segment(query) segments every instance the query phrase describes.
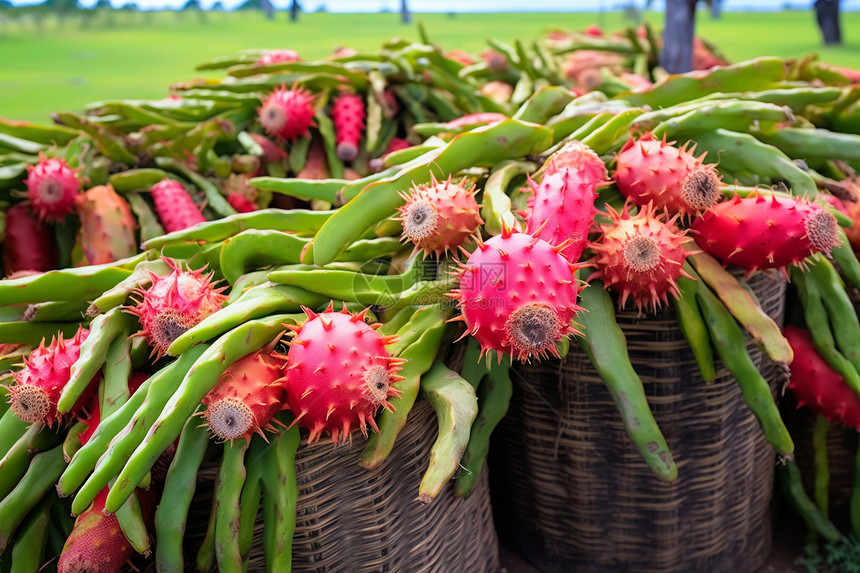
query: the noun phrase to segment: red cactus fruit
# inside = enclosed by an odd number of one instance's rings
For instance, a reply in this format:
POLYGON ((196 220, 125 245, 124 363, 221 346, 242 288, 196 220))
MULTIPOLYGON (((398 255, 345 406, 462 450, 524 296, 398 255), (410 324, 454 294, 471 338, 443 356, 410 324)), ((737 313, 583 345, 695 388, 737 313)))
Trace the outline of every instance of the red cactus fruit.
POLYGON ((385 167, 385 158, 391 153, 411 147, 411 144, 405 140, 394 136, 389 142, 381 157, 376 158, 369 160, 369 167, 377 172, 382 171, 385 167))
POLYGON ((736 196, 730 200, 719 204, 691 224, 696 243, 704 250, 717 258, 725 264, 732 264, 751 272, 760 269, 776 268, 784 270, 788 264, 802 264, 803 260, 817 252, 828 252, 839 243, 838 224, 834 216, 824 208, 801 198, 759 195, 742 198, 736 196))
POLYGON ((381 104, 383 109, 383 116, 390 119, 397 115, 400 109, 400 106, 396 96, 391 90, 387 89, 383 91, 381 104))
POLYGON ((460 49, 455 49, 447 52, 445 55, 446 58, 453 60, 459 63, 464 66, 469 66, 475 63, 470 54, 460 49))
POLYGON ((320 137, 314 137, 308 149, 305 165, 302 169, 296 176, 299 179, 306 179, 319 180, 329 178, 331 174, 328 167, 328 162, 323 141, 320 137))
POLYGON ((209 428, 218 439, 232 441, 241 438, 248 440, 256 433, 263 435, 263 428, 272 429, 270 422, 275 414, 279 411, 286 400, 285 390, 281 378, 284 361, 272 355, 273 344, 261 350, 246 356, 230 366, 221 376, 217 384, 201 401, 207 407, 202 414, 209 428))
POLYGON ((623 71, 618 74, 618 78, 624 83, 628 85, 633 93, 643 93, 651 90, 654 86, 653 82, 647 78, 638 74, 624 71, 623 71))
POLYGON ((160 357, 166 353, 172 342, 186 331, 220 309, 222 304, 227 298, 222 292, 226 287, 216 288, 211 284, 212 272, 204 276, 203 269, 195 270, 183 270, 173 259, 163 258, 173 271, 168 275, 160 276, 150 272, 151 286, 146 289, 137 289, 136 293, 142 298, 134 307, 125 307, 126 311, 137 316, 141 325, 141 331, 136 335, 145 337, 152 349, 152 353, 160 357))
POLYGON ((578 289, 574 275, 576 268, 559 253, 560 249, 537 237, 503 228, 503 233, 481 243, 462 266, 458 288, 450 296, 458 300, 467 331, 481 343, 482 353, 492 350, 496 351, 498 360, 505 354, 522 361, 545 356, 549 353, 558 356, 556 343, 569 334, 578 332, 571 327, 571 321, 580 307, 576 304, 578 289))
POLYGON ((693 37, 693 70, 708 70, 716 66, 725 66, 730 63, 720 56, 714 53, 710 47, 699 37, 693 37))
POLYGON ((258 208, 254 202, 240 193, 230 193, 226 198, 229 204, 239 213, 246 213, 256 211, 258 208))
POLYGON ((679 148, 663 140, 656 140, 651 133, 647 133, 638 140, 629 140, 618 154, 615 178, 619 191, 640 206, 652 201, 657 209, 665 209, 671 214, 680 213, 682 217, 699 214, 715 206, 720 198, 719 179, 712 165, 703 163, 704 154, 698 158, 693 155, 693 149, 679 148))
MULTIPOLYGON (((93 392, 89 402, 85 408, 89 416, 84 419, 78 418, 86 425, 86 429, 78 435, 82 445, 85 445, 96 431, 101 421, 101 416, 98 393, 93 392)), ((140 372, 134 372, 130 374, 128 381, 128 388, 131 395, 148 379, 149 375, 140 372)))
POLYGON ((480 113, 468 114, 445 123, 445 127, 452 129, 466 128, 483 125, 495 125, 509 118, 503 114, 494 112, 482 112, 480 113))
POLYGON ((89 508, 78 516, 71 533, 65 543, 57 565, 57 573, 119 573, 135 552, 123 533, 116 515, 112 513, 105 514, 104 510, 109 488, 105 487, 96 496, 89 508))
POLYGON ((28 166, 28 176, 25 181, 28 191, 28 197, 32 205, 33 211, 41 220, 54 221, 61 221, 70 213, 74 211, 76 198, 81 186, 79 175, 62 158, 47 158, 40 152, 38 163, 34 166, 28 166))
POLYGON ((493 49, 488 49, 480 54, 481 57, 492 72, 503 72, 507 70, 509 66, 508 58, 502 53, 493 49))
POLYGON ((603 32, 601 28, 594 24, 590 24, 585 31, 586 35, 597 37, 603 36, 603 32))
POLYGON ((482 85, 480 89, 481 93, 495 101, 501 103, 505 103, 509 102, 513 94, 513 87, 511 84, 497 80, 493 80, 482 85))
POLYGON ((261 134, 251 133, 250 135, 253 140, 262 148, 263 152, 261 159, 263 163, 280 163, 288 158, 288 153, 270 139, 261 134))
POLYGON ((403 231, 401 240, 413 242, 416 247, 424 250, 425 255, 432 252, 440 255, 450 250, 454 250, 466 241, 483 221, 479 214, 479 207, 474 197, 476 189, 465 176, 459 184, 453 183, 451 175, 447 180, 440 182, 431 173, 431 183, 414 186, 409 194, 400 194, 406 203, 398 208, 402 214, 401 221, 403 231))
POLYGON ((283 85, 273 91, 266 99, 262 101, 262 105, 258 110, 259 121, 266 132, 270 135, 280 139, 294 141, 301 137, 310 137, 309 128, 315 125, 314 120, 313 97, 310 92, 300 87, 295 87, 288 89, 283 85))
POLYGON ((566 168, 576 172, 578 177, 585 181, 600 185, 606 182, 608 174, 605 164, 593 150, 578 140, 571 140, 560 149, 552 154, 546 162, 545 176, 549 175, 566 168))
POLYGON ((22 271, 34 271, 38 272, 51 270, 57 267, 57 255, 52 233, 38 218, 32 215, 28 203, 18 203, 9 208, 6 214, 6 221, 5 238, 3 242, 3 272, 7 275, 22 271))
MULTIPOLYGON (((79 359, 82 345, 90 331, 80 326, 72 339, 64 339, 61 333, 54 337, 49 345, 45 346, 44 339, 38 348, 34 349, 24 361, 24 366, 21 370, 13 372, 15 384, 9 388, 9 397, 10 409, 23 421, 29 423, 43 422, 50 427, 58 420, 57 402, 64 387, 69 382, 71 366, 79 359)), ((91 381, 88 387, 88 391, 84 392, 70 411, 73 416, 87 403, 94 387, 91 381)))
POLYGON ((597 254, 588 262, 596 268, 590 277, 594 279, 602 279, 606 288, 620 293, 619 307, 623 308, 630 296, 638 309, 655 309, 668 302, 668 295, 681 296, 676 281, 681 276, 689 276, 683 269, 683 264, 688 254, 683 245, 690 240, 674 223, 677 215, 665 222, 656 214, 653 204, 649 203, 635 215, 630 215, 627 204, 620 214, 607 204, 607 212, 612 222, 600 225, 602 236, 595 242, 588 244, 597 254))
POLYGON ((195 204, 182 184, 172 179, 165 179, 153 186, 151 190, 156 212, 164 227, 167 232, 172 232, 185 229, 207 220, 195 204))
MULTIPOLYGON (((582 85, 585 74, 595 72, 600 75, 599 70, 602 68, 614 69, 623 67, 625 59, 623 55, 610 52, 595 50, 584 49, 571 52, 561 64, 561 70, 566 78, 576 81, 578 85, 582 85)), ((602 84, 602 79, 597 80, 592 80, 602 84)))
POLYGON ((126 200, 116 193, 110 185, 93 187, 77 197, 77 211, 80 221, 73 258, 76 266, 103 264, 134 255, 137 251, 137 242, 135 237, 136 221, 126 200))
POLYGON ((566 168, 544 176, 540 185, 529 179, 532 194, 528 198, 528 208, 525 214, 528 232, 554 245, 565 245, 561 252, 564 257, 572 263, 577 261, 587 245, 588 234, 597 211, 594 206, 597 195, 596 188, 603 180, 589 180, 581 176, 582 172, 566 168))
POLYGON ((352 161, 358 156, 362 133, 365 126, 365 120, 366 114, 364 100, 357 94, 345 92, 334 98, 331 114, 336 135, 337 147, 336 152, 338 158, 344 161, 352 161))
POLYGON ((788 386, 796 395, 799 407, 806 405, 831 421, 835 420, 846 426, 860 430, 860 397, 828 363, 817 353, 810 334, 807 330, 789 325, 784 328, 784 334, 794 353, 794 358, 790 366, 790 381, 788 386))
POLYGON ((409 142, 403 139, 397 137, 393 137, 388 144, 384 153, 383 158, 387 155, 394 152, 406 149, 412 146, 409 142))
POLYGON ((255 63, 255 65, 262 66, 274 65, 275 64, 300 61, 301 59, 296 51, 287 49, 278 49, 265 52, 255 63))
POLYGON ((289 326, 294 333, 287 356, 287 365, 283 380, 288 408, 296 415, 293 423, 310 429, 309 444, 318 439, 324 431, 330 433, 335 446, 341 440, 345 442, 356 425, 367 437, 367 425, 378 431, 374 418, 379 406, 394 410, 387 398, 401 393, 392 385, 403 378, 397 374, 404 360, 390 356, 385 347, 395 341, 397 337, 380 335, 376 330, 381 324, 368 325, 364 321, 367 310, 353 316, 345 309, 335 313, 331 304, 325 312, 317 314, 306 308, 302 308, 309 318, 300 326, 289 326))

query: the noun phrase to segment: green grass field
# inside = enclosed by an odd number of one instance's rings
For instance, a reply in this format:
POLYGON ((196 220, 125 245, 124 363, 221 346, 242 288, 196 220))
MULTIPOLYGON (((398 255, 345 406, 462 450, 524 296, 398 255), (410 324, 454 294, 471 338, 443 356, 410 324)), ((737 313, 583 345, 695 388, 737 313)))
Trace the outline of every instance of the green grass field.
MULTIPOLYGON (((197 62, 249 48, 293 48, 306 59, 322 58, 340 44, 360 49, 376 49, 384 39, 395 36, 417 39, 417 27, 401 24, 397 14, 334 14, 318 13, 303 15, 298 23, 290 23, 285 13, 277 13, 275 21, 267 21, 261 12, 207 13, 202 23, 199 13, 170 13, 145 14, 115 11, 110 29, 103 20, 83 28, 79 21, 44 21, 39 28, 32 22, 0 22, 0 117, 45 122, 49 113, 60 109, 79 110, 88 102, 119 98, 158 98, 166 95, 169 83, 201 76, 193 68, 197 62)), ((822 48, 812 10, 769 14, 725 13, 721 20, 713 20, 704 12, 699 15, 697 33, 714 42, 734 61, 762 55, 799 56, 818 51, 823 60, 860 69, 860 38, 851 36, 851 30, 860 28, 860 13, 843 14, 843 31, 847 44, 840 48, 822 48)), ((432 40, 447 49, 481 50, 489 36, 509 42, 515 38, 531 39, 543 36, 553 27, 583 30, 588 24, 598 23, 607 31, 617 30, 632 24, 618 12, 605 14, 581 13, 547 14, 418 14, 414 19, 423 22, 432 40)), ((663 14, 650 13, 645 16, 660 29, 663 14)))

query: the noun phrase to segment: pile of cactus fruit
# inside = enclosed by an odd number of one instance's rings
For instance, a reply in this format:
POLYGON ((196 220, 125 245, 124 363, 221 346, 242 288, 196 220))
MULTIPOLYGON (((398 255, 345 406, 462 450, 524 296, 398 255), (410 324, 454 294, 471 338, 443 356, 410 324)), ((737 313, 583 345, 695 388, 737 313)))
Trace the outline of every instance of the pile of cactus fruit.
POLYGON ((495 43, 481 56, 445 51, 429 42, 390 41, 376 54, 342 50, 324 61, 305 62, 293 51, 249 52, 208 62, 201 69, 226 69, 224 79, 177 83, 164 101, 98 101, 83 114, 56 113, 52 127, 0 119, 0 197, 6 205, 0 306, 0 571, 118 571, 128 563, 154 561, 159 571, 181 571, 187 561, 204 570, 241 571, 249 555, 261 503, 267 571, 288 571, 295 518, 295 472, 289 472, 300 442, 365 443, 358 463, 370 469, 385 463, 416 399, 430 401, 440 429, 415 497, 430 504, 450 482, 459 497, 470 494, 484 465, 492 431, 505 414, 513 390, 509 370, 514 363, 564 357, 572 340, 582 347, 612 392, 632 441, 659 480, 680 479, 669 446, 655 421, 615 319, 615 308, 636 308, 645 316, 673 307, 705 380, 714 380, 718 360, 731 371, 781 461, 786 487, 810 527, 831 541, 843 535, 802 489, 791 437, 768 384, 746 352, 746 334, 775 362, 791 367, 791 387, 801 401, 835 422, 860 428, 860 326, 848 292, 860 287, 860 265, 852 248, 860 156, 860 87, 852 73, 816 61, 765 58, 729 65, 705 43, 697 44, 701 70, 669 77, 656 65, 659 40, 647 28, 622 34, 558 33, 531 45, 495 43), (199 554, 189 556, 182 537, 206 449, 219 451, 218 503, 199 554), (787 276, 801 306, 783 333, 730 267, 787 276))

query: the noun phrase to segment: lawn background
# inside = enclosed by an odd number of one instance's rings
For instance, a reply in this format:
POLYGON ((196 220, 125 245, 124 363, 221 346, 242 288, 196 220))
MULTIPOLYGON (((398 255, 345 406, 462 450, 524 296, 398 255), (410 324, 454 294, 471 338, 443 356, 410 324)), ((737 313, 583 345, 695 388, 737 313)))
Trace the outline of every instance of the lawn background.
MULTIPOLYGON (((206 75, 192 69, 200 61, 250 48, 289 48, 297 50, 305 60, 323 58, 339 45, 374 50, 393 35, 417 40, 417 26, 400 24, 399 14, 347 14, 321 13, 303 14, 297 23, 289 22, 286 12, 277 12, 275 20, 266 20, 261 12, 202 13, 193 11, 148 13, 110 10, 111 23, 104 11, 86 28, 76 20, 58 21, 49 17, 38 26, 33 21, 0 23, 0 117, 46 122, 50 112, 62 109, 80 111, 87 102, 120 98, 144 99, 166 97, 170 83, 206 75)), ((703 11, 698 16, 697 33, 714 42, 733 61, 764 55, 795 57, 818 51, 824 61, 860 69, 860 37, 852 37, 852 30, 860 30, 860 13, 844 13, 842 23, 846 45, 836 48, 822 47, 812 10, 769 13, 726 12, 716 21, 703 11)), ((431 39, 447 50, 458 48, 478 52, 486 47, 485 39, 491 37, 510 42, 516 38, 531 40, 542 37, 553 28, 580 30, 595 22, 608 31, 620 30, 634 23, 619 12, 600 13, 414 14, 414 21, 422 21, 431 39)), ((644 17, 661 30, 663 13, 645 13, 644 17)))

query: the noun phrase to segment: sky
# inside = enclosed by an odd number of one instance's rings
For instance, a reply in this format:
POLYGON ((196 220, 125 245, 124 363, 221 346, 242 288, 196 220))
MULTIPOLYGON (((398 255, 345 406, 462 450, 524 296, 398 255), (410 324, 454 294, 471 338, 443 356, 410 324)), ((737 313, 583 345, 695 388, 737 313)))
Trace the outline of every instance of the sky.
MULTIPOLYGON (((632 2, 642 8, 647 0, 443 0, 408 0, 408 6, 414 12, 435 12, 530 11, 541 12, 613 10, 632 2)), ((400 0, 300 0, 301 7, 307 12, 314 12, 322 6, 330 12, 375 12, 385 9, 394 11, 399 10, 400 0)), ((723 0, 723 10, 780 10, 787 4, 798 9, 809 9, 815 0, 723 0)), ((184 5, 187 0, 134 0, 140 6, 146 8, 178 8, 184 5)), ((843 0, 843 10, 860 9, 860 0, 843 0)), ((241 4, 244 0, 219 0, 227 10, 241 4)), ((651 9, 663 10, 664 0, 652 0, 651 9)), ((278 8, 284 8, 290 4, 289 0, 270 0, 278 8)), ((217 0, 199 0, 204 9, 210 8, 217 0)), ((43 0, 12 0, 17 4, 39 3, 43 0)), ((133 0, 110 0, 114 6, 121 6, 133 0)), ((80 0, 81 6, 90 6, 95 4, 97 0, 80 0)))

